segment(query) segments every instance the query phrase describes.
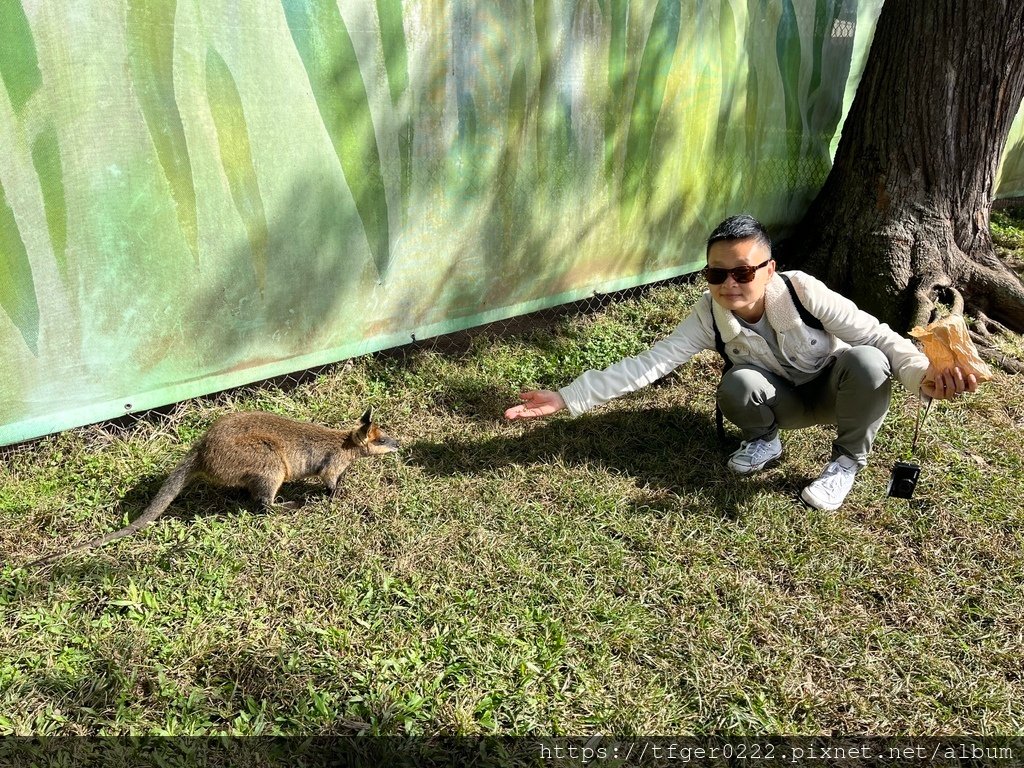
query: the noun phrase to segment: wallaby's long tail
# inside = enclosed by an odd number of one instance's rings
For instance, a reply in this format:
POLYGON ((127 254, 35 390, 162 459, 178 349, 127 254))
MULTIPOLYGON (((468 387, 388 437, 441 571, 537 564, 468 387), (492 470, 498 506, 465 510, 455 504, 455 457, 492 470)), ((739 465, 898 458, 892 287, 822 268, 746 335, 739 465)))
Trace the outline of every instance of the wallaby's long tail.
POLYGON ((88 541, 59 554, 50 555, 35 561, 31 565, 43 564, 72 553, 91 549, 119 539, 136 532, 159 518, 194 477, 198 451, 192 449, 171 473, 163 484, 155 497, 141 515, 123 528, 88 541))

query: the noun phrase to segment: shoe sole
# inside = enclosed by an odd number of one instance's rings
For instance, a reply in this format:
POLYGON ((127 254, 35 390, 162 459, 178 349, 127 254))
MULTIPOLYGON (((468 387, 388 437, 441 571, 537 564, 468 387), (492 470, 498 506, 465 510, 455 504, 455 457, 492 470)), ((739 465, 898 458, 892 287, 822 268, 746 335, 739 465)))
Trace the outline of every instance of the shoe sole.
POLYGON ((747 475, 756 473, 775 466, 781 462, 783 458, 783 454, 779 454, 778 456, 774 457, 759 465, 744 469, 740 469, 735 467, 730 464, 726 464, 728 468, 735 473, 741 475, 747 475))

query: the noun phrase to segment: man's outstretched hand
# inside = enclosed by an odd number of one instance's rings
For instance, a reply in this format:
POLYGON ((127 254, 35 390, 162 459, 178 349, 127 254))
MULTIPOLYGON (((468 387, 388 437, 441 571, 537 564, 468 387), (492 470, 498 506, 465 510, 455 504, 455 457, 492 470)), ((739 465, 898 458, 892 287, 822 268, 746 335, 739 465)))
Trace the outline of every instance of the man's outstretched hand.
POLYGON ((522 393, 520 397, 523 403, 511 407, 505 411, 505 417, 510 420, 543 417, 557 412, 567 407, 559 392, 547 390, 531 390, 522 393))

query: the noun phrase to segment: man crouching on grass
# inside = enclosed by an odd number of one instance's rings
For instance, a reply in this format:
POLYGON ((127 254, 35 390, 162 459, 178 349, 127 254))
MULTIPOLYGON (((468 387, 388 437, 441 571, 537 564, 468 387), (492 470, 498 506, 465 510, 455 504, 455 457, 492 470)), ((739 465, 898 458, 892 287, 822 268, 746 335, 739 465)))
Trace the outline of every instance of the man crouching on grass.
POLYGON ((702 350, 719 349, 726 357, 726 371, 717 389, 717 403, 724 416, 741 429, 743 440, 726 465, 742 476, 760 471, 782 458, 779 429, 796 429, 818 424, 836 424, 837 430, 830 461, 819 476, 801 491, 801 499, 814 509, 837 510, 851 489, 858 471, 866 465, 876 434, 888 411, 891 394, 890 374, 895 373, 908 391, 939 400, 977 390, 976 378, 957 369, 933 370, 926 356, 912 343, 810 275, 797 271, 776 273, 768 232, 749 214, 725 219, 707 241, 707 267, 702 271, 710 287, 671 335, 636 357, 623 359, 602 371, 588 371, 558 391, 532 390, 521 394, 522 403, 505 411, 507 420, 543 417, 567 408, 573 417, 658 380, 702 350))

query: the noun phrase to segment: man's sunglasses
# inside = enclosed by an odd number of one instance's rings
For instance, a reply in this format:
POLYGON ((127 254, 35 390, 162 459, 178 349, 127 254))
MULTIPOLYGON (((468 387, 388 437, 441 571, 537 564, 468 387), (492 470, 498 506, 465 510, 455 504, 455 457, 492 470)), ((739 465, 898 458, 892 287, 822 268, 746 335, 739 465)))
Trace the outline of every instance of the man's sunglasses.
POLYGON ((701 271, 709 284, 716 285, 723 284, 730 274, 737 283, 749 283, 754 279, 756 272, 770 263, 772 260, 771 258, 756 266, 742 266, 729 269, 719 268, 707 266, 701 271))

